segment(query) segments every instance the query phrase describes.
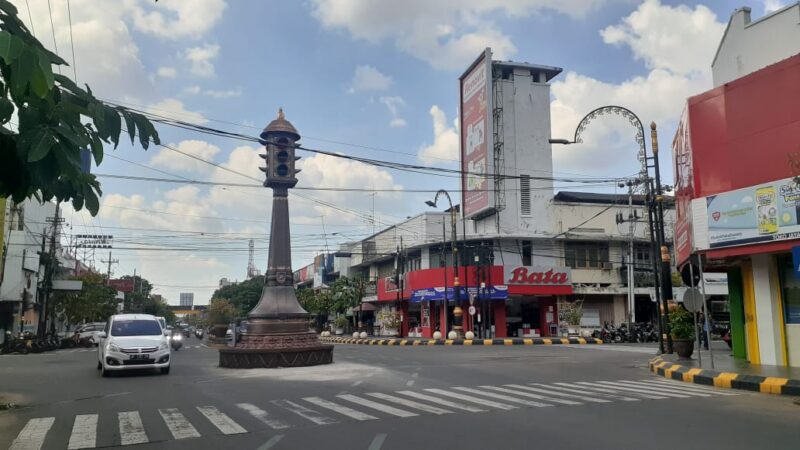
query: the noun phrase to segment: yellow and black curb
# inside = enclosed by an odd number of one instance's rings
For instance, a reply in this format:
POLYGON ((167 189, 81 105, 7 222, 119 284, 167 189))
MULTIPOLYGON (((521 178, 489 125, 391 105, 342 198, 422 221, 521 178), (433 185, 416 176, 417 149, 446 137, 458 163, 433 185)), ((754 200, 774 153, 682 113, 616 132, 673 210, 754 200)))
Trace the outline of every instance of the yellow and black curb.
POLYGON ((732 372, 723 372, 686 366, 663 360, 660 356, 650 360, 649 367, 652 372, 670 379, 698 384, 725 388, 745 390, 780 395, 800 395, 800 380, 777 377, 769 377, 743 374, 732 372))
POLYGON ((557 345, 564 345, 603 344, 602 340, 591 338, 518 338, 488 339, 410 339, 388 338, 377 338, 373 339, 367 338, 351 338, 323 337, 319 339, 326 343, 392 346, 505 346, 557 345))

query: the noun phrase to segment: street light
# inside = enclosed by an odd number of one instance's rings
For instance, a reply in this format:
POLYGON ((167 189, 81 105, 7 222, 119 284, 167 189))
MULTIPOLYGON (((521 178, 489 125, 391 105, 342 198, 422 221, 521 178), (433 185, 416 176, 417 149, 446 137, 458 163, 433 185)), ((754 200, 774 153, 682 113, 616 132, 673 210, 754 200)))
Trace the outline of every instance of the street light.
MULTIPOLYGON (((454 320, 453 329, 460 337, 463 328, 461 322, 463 311, 460 306, 460 294, 459 267, 457 249, 457 216, 449 193, 442 189, 437 192, 433 201, 427 200, 425 204, 433 208, 437 207, 438 200, 440 195, 444 195, 447 199, 450 208, 451 218, 451 231, 454 277, 453 283, 455 295, 454 320)), ((445 321, 447 318, 447 291, 445 287, 445 321)))
POLYGON ((567 145, 577 143, 583 143, 582 134, 591 121, 606 114, 620 116, 626 119, 636 130, 635 140, 639 146, 638 158, 642 166, 640 173, 640 179, 645 183, 648 208, 648 223, 651 239, 651 250, 654 255, 662 254, 660 264, 654 257, 653 262, 653 270, 655 281, 655 290, 658 307, 659 349, 661 353, 665 353, 663 335, 667 334, 667 352, 672 354, 672 341, 669 333, 667 299, 672 299, 671 270, 669 257, 664 236, 663 197, 663 188, 660 184, 660 169, 658 157, 658 148, 655 123, 651 123, 651 137, 653 148, 653 156, 648 158, 646 149, 644 127, 637 115, 627 108, 614 105, 609 105, 597 108, 588 113, 579 123, 572 140, 564 139, 549 139, 549 143, 567 145), (655 173, 655 180, 650 179, 648 161, 652 160, 655 173), (656 185, 655 192, 652 185, 654 180, 656 185), (659 288, 659 277, 661 284, 659 288))

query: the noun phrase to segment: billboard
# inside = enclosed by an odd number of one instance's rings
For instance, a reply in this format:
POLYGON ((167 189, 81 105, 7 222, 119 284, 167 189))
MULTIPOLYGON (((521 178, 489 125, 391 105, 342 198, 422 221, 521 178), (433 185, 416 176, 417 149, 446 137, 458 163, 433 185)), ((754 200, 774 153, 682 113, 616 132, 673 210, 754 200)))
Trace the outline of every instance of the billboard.
POLYGON ((465 218, 483 215, 494 209, 495 205, 494 190, 493 167, 491 75, 492 66, 491 51, 488 47, 460 78, 460 134, 462 201, 462 209, 465 218))
POLYGON ((674 227, 674 242, 676 253, 676 263, 679 265, 688 260, 692 252, 693 245, 691 201, 694 197, 694 192, 692 158, 689 122, 689 109, 685 107, 672 144, 674 161, 676 217, 674 227))
POLYGON ((134 292, 134 278, 129 278, 127 279, 113 279, 109 280, 108 285, 119 291, 126 292, 134 292))
POLYGON ((726 192, 706 197, 706 208, 708 227, 708 242, 711 249, 768 242, 800 239, 800 186, 793 177, 726 192))

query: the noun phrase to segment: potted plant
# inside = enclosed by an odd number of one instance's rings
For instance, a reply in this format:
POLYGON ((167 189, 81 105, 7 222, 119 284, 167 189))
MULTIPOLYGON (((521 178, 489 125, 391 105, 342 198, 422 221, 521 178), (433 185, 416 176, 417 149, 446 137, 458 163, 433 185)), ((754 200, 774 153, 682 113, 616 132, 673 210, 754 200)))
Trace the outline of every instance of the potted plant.
POLYGON ((207 318, 212 327, 212 332, 215 337, 224 338, 229 325, 236 315, 236 309, 229 299, 212 299, 207 311, 207 318))
POLYGON ((342 335, 349 322, 347 318, 344 316, 340 316, 335 319, 334 323, 335 329, 335 334, 338 335, 342 335))
POLYGON ((576 301, 574 302, 562 303, 559 307, 559 309, 562 320, 566 322, 568 326, 568 335, 572 336, 581 334, 579 333, 582 316, 582 301, 576 301))
POLYGON ((383 334, 389 336, 397 336, 401 323, 399 314, 392 312, 388 312, 381 315, 381 322, 383 326, 383 334))
POLYGON ((693 353, 694 347, 695 330, 694 315, 683 307, 677 307, 669 313, 669 318, 670 330, 673 343, 673 350, 677 353, 679 357, 689 359, 693 353))

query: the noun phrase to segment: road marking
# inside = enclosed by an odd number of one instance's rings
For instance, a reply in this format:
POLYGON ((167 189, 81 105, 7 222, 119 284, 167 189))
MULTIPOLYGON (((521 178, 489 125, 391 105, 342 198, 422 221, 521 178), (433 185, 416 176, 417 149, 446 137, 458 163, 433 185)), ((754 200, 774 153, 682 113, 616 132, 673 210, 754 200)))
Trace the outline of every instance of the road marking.
POLYGON ((648 393, 652 392, 662 396, 678 398, 690 398, 690 396, 676 393, 658 391, 639 387, 628 386, 624 384, 604 381, 597 381, 596 383, 611 389, 635 392, 644 393, 648 393))
POLYGON ((368 450, 380 450, 388 434, 382 433, 381 434, 377 434, 373 439, 369 447, 368 446, 368 450))
POLYGON ((200 435, 197 431, 179 411, 177 408, 170 408, 166 409, 159 409, 159 412, 169 430, 175 439, 184 439, 188 438, 199 437, 200 435))
POLYGON ((413 380, 408 380, 406 383, 407 386, 410 387, 414 385, 415 381, 415 380, 411 379, 413 380))
POLYGON ((363 383, 363 380, 359 380, 352 383, 352 387, 356 387, 363 383))
POLYGON ((700 392, 706 392, 724 396, 739 395, 738 393, 722 391, 711 387, 707 387, 694 384, 688 384, 676 381, 654 380, 645 379, 640 381, 643 383, 659 386, 666 386, 688 390, 692 390, 700 392))
POLYGON ((413 408, 439 415, 444 414, 451 413, 452 411, 447 410, 428 405, 383 393, 367 393, 367 395, 378 398, 412 408, 413 408))
POLYGON ((319 425, 325 425, 339 422, 332 418, 323 415, 315 411, 288 400, 273 400, 272 403, 298 415, 319 425))
MULTIPOLYGON (((607 387, 599 387, 587 382, 576 382, 575 384, 563 383, 556 383, 560 385, 573 386, 576 384, 581 388, 602 392, 614 394, 619 394, 619 390, 614 390, 607 387)), ((652 399, 665 399, 668 397, 639 392, 635 392, 635 394, 645 398, 652 399)))
POLYGON ((121 441, 121 445, 130 445, 144 443, 148 443, 148 438, 143 427, 138 411, 131 411, 127 412, 119 412, 118 415, 119 429, 121 441))
POLYGON ((380 411, 384 413, 401 417, 411 417, 419 415, 413 412, 407 411, 359 397, 349 394, 336 396, 339 398, 370 408, 380 411))
POLYGON ((506 410, 517 409, 516 406, 506 404, 478 398, 463 394, 451 392, 439 389, 424 389, 429 392, 465 401, 499 409, 506 410))
POLYGON ((270 427, 274 429, 284 429, 290 426, 279 420, 271 418, 265 410, 261 409, 256 406, 252 404, 246 403, 238 403, 237 407, 246 411, 258 420, 270 427))
POLYGON ((417 378, 419 375, 419 373, 417 372, 414 373, 410 376, 413 378, 417 378))
POLYGON ((274 436, 261 446, 256 450, 268 450, 276 445, 283 437, 283 435, 277 435, 275 436, 274 436))
POLYGON ((640 401, 639 398, 628 397, 620 395, 611 394, 595 392, 588 391, 584 389, 572 388, 563 386, 574 386, 567 383, 555 383, 560 386, 550 385, 546 385, 550 389, 554 389, 569 392, 573 392, 579 394, 587 394, 596 397, 606 398, 625 401, 640 401))
POLYGON ((652 389, 656 391, 660 391, 673 392, 683 393, 687 395, 691 395, 703 397, 711 397, 716 393, 710 392, 703 392, 686 389, 683 388, 683 386, 660 386, 652 385, 648 383, 643 383, 630 380, 619 380, 619 382, 627 383, 631 385, 648 389, 652 389))
POLYGON ((515 398, 507 395, 490 392, 482 391, 478 389, 463 387, 455 387, 452 389, 456 389, 461 391, 468 392, 473 394, 485 396, 501 400, 533 407, 549 407, 554 406, 550 404, 515 398))
POLYGON ((412 391, 396 391, 397 393, 441 405, 470 412, 485 412, 486 410, 474 407, 469 405, 435 397, 412 391))
POLYGON ((98 414, 87 414, 85 415, 76 415, 68 445, 68 450, 82 449, 87 448, 94 448, 96 445, 96 434, 98 418, 98 414))
POLYGON ((201 344, 201 347, 206 348, 210 348, 205 344, 201 344))
POLYGON ((355 410, 351 408, 328 401, 318 397, 304 397, 303 400, 313 404, 339 413, 360 421, 377 419, 377 417, 355 410))
POLYGON ((516 388, 552 395, 561 396, 570 398, 574 398, 585 401, 595 403, 610 403, 610 400, 600 399, 597 398, 584 396, 566 393, 552 390, 549 386, 538 384, 531 384, 535 386, 541 386, 549 389, 544 389, 533 387, 518 385, 510 385, 516 388))
MULTIPOLYGON (((556 398, 525 392, 516 391, 512 389, 508 389, 508 387, 518 389, 526 390, 525 386, 516 385, 510 384, 505 387, 487 386, 479 386, 484 389, 488 389, 500 392, 512 394, 535 399, 542 400, 565 405, 582 405, 583 403, 575 401, 556 398)), ((538 391, 534 389, 529 390, 538 391)))
POLYGON ((224 434, 228 435, 231 434, 237 434, 246 433, 247 431, 228 416, 221 412, 215 406, 198 406, 197 409, 214 425, 224 434))
POLYGON ((45 418, 37 418, 29 420, 12 443, 9 450, 40 450, 47 434, 55 420, 54 416, 45 418))

